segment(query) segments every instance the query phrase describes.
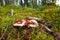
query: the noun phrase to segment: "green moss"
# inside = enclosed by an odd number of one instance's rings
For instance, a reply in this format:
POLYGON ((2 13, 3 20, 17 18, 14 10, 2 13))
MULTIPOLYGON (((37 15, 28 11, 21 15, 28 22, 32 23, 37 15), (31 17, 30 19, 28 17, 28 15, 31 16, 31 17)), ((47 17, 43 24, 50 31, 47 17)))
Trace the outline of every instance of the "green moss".
MULTIPOLYGON (((15 6, 8 6, 4 7, 0 7, 0 29, 4 30, 6 26, 7 25, 8 25, 14 22, 11 21, 14 20, 14 21, 18 19, 23 19, 27 16, 34 16, 39 18, 43 18, 45 20, 53 21, 54 25, 55 24, 53 28, 52 26, 52 30, 56 31, 60 30, 60 28, 55 26, 56 25, 60 26, 60 10, 59 12, 60 8, 60 7, 53 7, 49 8, 43 7, 35 9, 29 8, 22 8, 22 9, 18 6, 19 7, 15 6), (12 16, 7 15, 11 12, 10 11, 11 7, 14 11, 14 15, 12 16)), ((35 31, 38 30, 39 30, 39 28, 35 30, 34 28, 31 36, 33 39, 34 40, 39 40, 40 37, 42 40, 46 40, 46 39, 50 40, 54 40, 54 38, 52 37, 48 38, 46 37, 50 37, 46 35, 48 34, 40 33, 39 32, 36 36, 35 31)), ((14 36, 9 39, 14 39, 12 38, 17 36, 13 34, 13 35, 14 36)), ((25 35, 25 32, 24 33, 25 35)))

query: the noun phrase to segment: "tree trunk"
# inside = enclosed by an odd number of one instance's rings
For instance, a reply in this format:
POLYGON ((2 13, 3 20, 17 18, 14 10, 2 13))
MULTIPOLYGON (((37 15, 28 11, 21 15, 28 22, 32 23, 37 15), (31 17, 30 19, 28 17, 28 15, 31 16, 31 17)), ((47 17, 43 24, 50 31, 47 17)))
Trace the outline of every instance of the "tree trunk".
POLYGON ((9 6, 9 0, 5 0, 7 6, 8 4, 9 6))
POLYGON ((5 0, 1 0, 1 5, 4 6, 5 6, 5 0))
POLYGON ((52 0, 53 3, 56 3, 56 0, 52 0))
POLYGON ((27 7, 28 7, 28 0, 24 0, 24 6, 27 7))
POLYGON ((33 8, 37 6, 37 0, 33 0, 33 8))
POLYGON ((14 0, 14 5, 16 5, 16 0, 14 0))
POLYGON ((42 5, 45 5, 47 0, 42 0, 42 5))
POLYGON ((32 6, 30 7, 34 7, 33 8, 37 6, 37 0, 31 0, 30 5, 32 6))
POLYGON ((20 0, 20 5, 23 6, 23 4, 22 0, 20 0))
POLYGON ((9 4, 11 5, 14 5, 14 0, 9 0, 9 4))
POLYGON ((32 5, 33 0, 30 0, 30 5, 33 9, 33 3, 32 5))
POLYGON ((0 1, 0 7, 1 5, 1 0, 0 1))

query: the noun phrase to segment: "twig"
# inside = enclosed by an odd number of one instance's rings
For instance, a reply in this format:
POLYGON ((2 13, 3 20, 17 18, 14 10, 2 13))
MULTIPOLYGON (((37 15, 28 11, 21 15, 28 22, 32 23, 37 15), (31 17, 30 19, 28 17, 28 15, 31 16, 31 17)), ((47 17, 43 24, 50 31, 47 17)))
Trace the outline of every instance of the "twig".
POLYGON ((7 24, 7 26, 4 32, 0 38, 0 40, 2 39, 6 32, 9 26, 7 24))

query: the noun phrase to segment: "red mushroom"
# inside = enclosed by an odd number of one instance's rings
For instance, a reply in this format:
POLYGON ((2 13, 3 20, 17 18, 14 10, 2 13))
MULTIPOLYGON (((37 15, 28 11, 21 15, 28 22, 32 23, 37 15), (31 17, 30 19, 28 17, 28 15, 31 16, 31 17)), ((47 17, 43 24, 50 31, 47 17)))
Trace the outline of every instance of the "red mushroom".
POLYGON ((20 20, 16 21, 13 25, 14 26, 21 26, 32 27, 37 27, 38 26, 38 22, 35 20, 20 20))
POLYGON ((16 21, 13 25, 14 26, 25 26, 26 21, 24 20, 20 20, 16 21))
POLYGON ((36 20, 30 20, 26 26, 29 27, 37 27, 38 25, 38 24, 36 20))

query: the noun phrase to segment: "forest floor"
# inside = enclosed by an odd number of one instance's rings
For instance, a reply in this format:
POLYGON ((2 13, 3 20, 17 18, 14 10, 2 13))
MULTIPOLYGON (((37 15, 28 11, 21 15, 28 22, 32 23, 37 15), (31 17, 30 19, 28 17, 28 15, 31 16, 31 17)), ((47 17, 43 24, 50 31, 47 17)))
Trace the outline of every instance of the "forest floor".
MULTIPOLYGON (((51 22, 55 25, 50 29, 56 32, 58 32, 59 35, 60 33, 60 7, 56 6, 58 7, 47 7, 33 8, 22 8, 18 6, 19 7, 15 6, 7 6, 5 7, 0 7, 0 38, 2 36, 3 32, 5 29, 7 25, 11 25, 12 24, 12 20, 17 21, 15 20, 21 19, 25 19, 27 17, 25 16, 30 16, 39 18, 43 18, 45 22, 47 19, 49 21, 53 21, 51 22), (10 11, 12 9, 13 9, 14 11, 14 13, 12 17, 10 11)), ((54 40, 56 39, 52 36, 48 34, 50 33, 48 33, 42 32, 44 31, 37 33, 39 34, 35 34, 35 31, 39 30, 41 28, 34 28, 31 34, 29 39, 32 40, 54 40)), ((17 29, 14 29, 14 31, 12 33, 8 34, 10 32, 11 28, 9 30, 9 27, 7 33, 9 36, 6 40, 19 40, 17 39, 22 40, 22 36, 21 37, 20 32, 19 34, 17 29), (11 34, 12 35, 10 35, 10 34, 11 34)), ((22 34, 23 34, 23 37, 26 33, 26 30, 23 30, 22 34)))

